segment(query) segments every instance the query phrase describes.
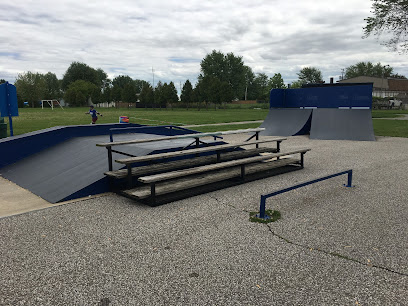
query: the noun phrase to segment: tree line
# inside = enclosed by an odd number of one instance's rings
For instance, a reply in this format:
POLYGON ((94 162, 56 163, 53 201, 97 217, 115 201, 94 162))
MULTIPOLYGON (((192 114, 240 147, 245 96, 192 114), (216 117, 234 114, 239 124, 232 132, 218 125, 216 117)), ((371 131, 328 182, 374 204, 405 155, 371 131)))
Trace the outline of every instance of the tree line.
MULTIPOLYGON (((122 75, 110 80, 102 69, 95 69, 83 63, 73 62, 60 81, 52 71, 45 74, 29 72, 19 74, 15 83, 17 89, 19 102, 28 101, 34 107, 36 102, 41 99, 48 99, 63 98, 71 105, 85 105, 91 97, 93 103, 115 101, 123 101, 132 103, 138 100, 146 106, 163 107, 168 103, 177 103, 179 99, 173 81, 168 84, 159 82, 155 85, 143 80, 133 80, 130 76, 122 75)), ((280 73, 275 73, 271 78, 263 73, 253 73, 252 69, 244 64, 242 57, 229 53, 225 55, 219 51, 214 50, 200 62, 201 70, 194 88, 189 79, 185 81, 180 97, 181 102, 188 104, 192 102, 212 102, 217 104, 235 99, 251 99, 266 100, 270 89, 286 87, 280 73)), ((392 50, 404 53, 408 52, 408 6, 406 0, 372 0, 372 16, 365 19, 364 38, 373 35, 380 38, 383 33, 388 40, 383 43, 392 50)), ((394 74, 392 67, 380 63, 374 64, 370 62, 360 62, 346 68, 340 78, 347 79, 360 76, 386 77, 407 79, 402 75, 394 74)), ((309 83, 323 83, 322 76, 320 69, 313 67, 304 67, 298 74, 298 79, 291 84, 291 88, 297 88, 309 83)), ((0 80, 0 84, 5 82, 4 78, 0 80)))
MULTIPOLYGON (((126 75, 120 75, 110 80, 105 72, 99 68, 95 69, 82 62, 73 62, 60 80, 54 73, 50 72, 45 74, 30 72, 18 74, 15 84, 21 106, 23 101, 28 101, 32 107, 39 106, 38 101, 63 98, 71 106, 85 106, 91 101, 95 104, 105 102, 120 101, 128 103, 140 102, 143 107, 161 108, 181 102, 188 108, 191 103, 195 102, 218 105, 235 100, 268 100, 270 90, 276 88, 288 88, 279 72, 270 77, 264 73, 254 73, 250 67, 245 65, 241 56, 237 56, 232 53, 224 54, 215 50, 206 55, 200 64, 200 73, 195 87, 188 79, 184 83, 179 98, 174 82, 164 83, 160 81, 154 85, 144 80, 134 79, 126 75)), ((358 76, 394 77, 401 78, 406 77, 393 73, 393 67, 379 63, 361 62, 345 68, 345 73, 341 78, 346 79, 358 76)), ((306 84, 323 83, 322 73, 317 67, 304 67, 297 74, 299 79, 291 83, 290 88, 299 88, 306 84)))

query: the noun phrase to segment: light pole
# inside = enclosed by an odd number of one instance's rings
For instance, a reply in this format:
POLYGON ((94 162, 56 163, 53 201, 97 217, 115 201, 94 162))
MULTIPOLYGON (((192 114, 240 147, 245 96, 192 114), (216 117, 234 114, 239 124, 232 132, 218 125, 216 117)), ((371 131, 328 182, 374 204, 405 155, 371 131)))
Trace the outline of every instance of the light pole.
POLYGON ((384 81, 385 71, 387 67, 391 67, 389 65, 385 65, 384 67, 383 65, 382 78, 382 84, 383 94, 383 98, 385 98, 385 89, 386 89, 384 85, 384 81))

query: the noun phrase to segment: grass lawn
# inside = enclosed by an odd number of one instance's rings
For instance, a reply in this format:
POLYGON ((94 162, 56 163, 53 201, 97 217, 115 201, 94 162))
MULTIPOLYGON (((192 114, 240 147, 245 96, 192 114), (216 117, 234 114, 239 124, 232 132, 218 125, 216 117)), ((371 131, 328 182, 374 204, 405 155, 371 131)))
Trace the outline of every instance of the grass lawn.
POLYGON ((375 119, 377 120, 373 120, 373 124, 374 132, 376 136, 382 136, 403 137, 408 137, 408 120, 387 120, 375 119))
MULTIPOLYGON (((264 120, 269 110, 267 109, 220 109, 216 110, 212 109, 202 109, 199 111, 196 109, 185 110, 185 109, 162 110, 158 109, 128 109, 103 108, 97 109, 104 115, 98 119, 98 123, 117 123, 120 116, 128 116, 131 123, 150 125, 177 125, 208 124, 248 121, 253 121, 264 120)), ((13 118, 13 123, 14 135, 23 134, 29 132, 56 126, 76 125, 89 124, 91 120, 90 115, 86 115, 88 108, 45 109, 19 108, 19 116, 13 118)), ((375 134, 381 136, 408 137, 408 121, 402 120, 387 120, 375 119, 373 123, 375 134)), ((192 129, 204 132, 250 128, 259 127, 260 123, 249 123, 240 125, 225 125, 201 127, 197 127, 192 129)), ((373 118, 391 118, 400 116, 402 114, 408 114, 408 110, 372 110, 373 118)), ((8 118, 5 118, 5 122, 8 123, 8 118)))
MULTIPOLYGON (((225 109, 215 110, 213 109, 196 111, 196 109, 192 110, 176 109, 172 110, 132 109, 123 109, 105 108, 96 110, 102 113, 103 117, 99 117, 98 123, 117 123, 119 120, 119 116, 128 116, 131 123, 151 125, 170 125, 209 124, 229 122, 251 121, 264 120, 268 112, 267 109, 225 109)), ((84 113, 90 109, 86 108, 44 109, 38 109, 25 108, 19 110, 19 117, 13 117, 13 125, 14 135, 17 135, 29 132, 52 127, 58 126, 90 124, 91 120, 91 116, 84 113)), ((8 118, 5 118, 5 122, 8 122, 8 118)))
POLYGON ((402 116, 400 115, 408 114, 408 110, 372 110, 372 118, 396 118, 402 116))

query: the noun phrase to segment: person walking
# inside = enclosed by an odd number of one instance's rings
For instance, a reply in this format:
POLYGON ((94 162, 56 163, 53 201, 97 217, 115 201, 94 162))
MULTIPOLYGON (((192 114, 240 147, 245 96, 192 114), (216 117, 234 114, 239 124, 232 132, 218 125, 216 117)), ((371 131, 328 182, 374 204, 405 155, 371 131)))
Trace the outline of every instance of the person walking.
POLYGON ((102 114, 98 112, 95 110, 93 105, 90 105, 90 107, 89 112, 84 113, 86 114, 90 114, 92 119, 92 120, 91 124, 95 124, 98 118, 98 115, 102 117, 102 114))

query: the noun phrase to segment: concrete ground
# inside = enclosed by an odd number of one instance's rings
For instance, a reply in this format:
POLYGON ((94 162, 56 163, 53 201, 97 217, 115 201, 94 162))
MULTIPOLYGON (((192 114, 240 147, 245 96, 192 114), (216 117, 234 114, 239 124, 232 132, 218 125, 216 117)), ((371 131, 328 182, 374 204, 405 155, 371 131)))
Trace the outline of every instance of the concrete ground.
MULTIPOLYGON (((381 137, 375 142, 331 141, 311 140, 303 136, 295 136, 282 143, 282 150, 309 147, 313 150, 305 154, 305 169, 264 179, 152 208, 113 194, 8 217, 0 218, 0 305, 408 305, 408 183, 408 139, 381 137), (353 169, 353 188, 345 188, 346 176, 342 176, 285 193, 267 200, 267 208, 279 210, 283 219, 269 225, 249 222, 249 211, 259 211, 260 195, 347 169, 353 169)), ((235 134, 224 138, 230 142, 241 140, 235 134)))
POLYGON ((43 199, 33 194, 27 190, 4 178, 0 176, 0 217, 10 216, 44 208, 52 207, 54 205, 43 199))

